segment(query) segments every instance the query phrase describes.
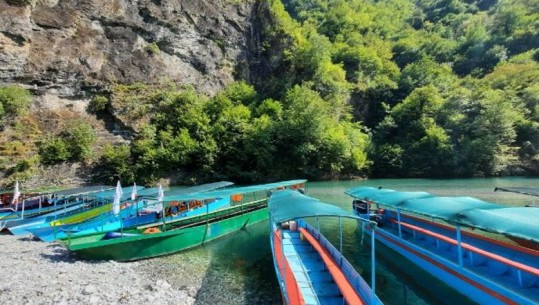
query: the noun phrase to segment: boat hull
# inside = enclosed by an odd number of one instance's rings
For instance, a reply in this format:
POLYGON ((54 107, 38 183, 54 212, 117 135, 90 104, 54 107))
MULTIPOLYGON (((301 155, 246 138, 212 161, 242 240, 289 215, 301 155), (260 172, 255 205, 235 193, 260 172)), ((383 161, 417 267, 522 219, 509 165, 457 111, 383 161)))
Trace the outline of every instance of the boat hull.
POLYGON ((126 237, 119 239, 103 240, 92 243, 84 244, 70 245, 67 247, 81 258, 91 260, 104 260, 131 261, 143 259, 170 254, 194 247, 222 236, 232 233, 245 227, 268 219, 268 212, 266 207, 261 209, 249 212, 219 221, 187 228, 174 230, 153 234, 141 234, 136 236, 126 237))

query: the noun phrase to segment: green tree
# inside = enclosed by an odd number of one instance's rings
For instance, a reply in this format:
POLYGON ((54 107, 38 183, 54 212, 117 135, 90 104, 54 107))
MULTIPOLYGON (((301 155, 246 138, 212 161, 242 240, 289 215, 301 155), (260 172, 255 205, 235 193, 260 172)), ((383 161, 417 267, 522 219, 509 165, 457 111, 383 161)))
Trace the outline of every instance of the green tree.
POLYGON ((97 138, 92 126, 88 123, 81 119, 78 119, 67 122, 66 129, 62 132, 61 136, 67 145, 71 158, 77 161, 83 161, 87 159, 92 156, 92 147, 95 142, 97 138))
POLYGON ((64 139, 56 136, 51 135, 46 138, 42 140, 38 143, 38 151, 41 159, 41 163, 49 165, 55 164, 67 161, 71 158, 71 154, 69 150, 69 146, 64 139))

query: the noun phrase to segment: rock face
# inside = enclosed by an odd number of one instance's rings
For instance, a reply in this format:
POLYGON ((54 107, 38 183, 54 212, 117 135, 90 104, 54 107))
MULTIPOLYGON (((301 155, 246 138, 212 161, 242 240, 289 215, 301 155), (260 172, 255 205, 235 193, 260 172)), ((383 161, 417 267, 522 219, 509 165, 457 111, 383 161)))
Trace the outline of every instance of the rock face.
POLYGON ((40 95, 47 94, 72 98, 81 98, 92 88, 106 88, 108 84, 141 82, 149 84, 167 81, 183 84, 192 84, 199 90, 210 95, 236 78, 249 79, 250 64, 253 54, 251 50, 257 4, 251 1, 209 0, 62 0, 37 0, 34 4, 19 6, 10 4, 5 0, 0 0, 0 83, 17 83, 26 85, 40 95))

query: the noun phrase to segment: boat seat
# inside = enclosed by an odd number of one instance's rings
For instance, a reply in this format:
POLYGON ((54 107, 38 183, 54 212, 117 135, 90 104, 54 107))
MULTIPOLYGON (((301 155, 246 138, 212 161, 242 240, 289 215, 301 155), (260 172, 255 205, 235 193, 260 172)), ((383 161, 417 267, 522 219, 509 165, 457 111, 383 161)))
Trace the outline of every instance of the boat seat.
POLYGON ((327 268, 340 292, 348 304, 355 304, 359 305, 365 303, 350 283, 340 268, 337 264, 333 259, 314 237, 304 228, 299 228, 299 230, 304 237, 306 241, 310 243, 313 248, 317 251, 324 263, 327 268))
MULTIPOLYGON (((493 253, 484 250, 463 242, 461 242, 462 250, 467 250, 473 252, 474 254, 478 254, 502 264, 528 273, 536 277, 539 277, 539 269, 534 267, 523 264, 493 253)), ((429 235, 436 238, 453 245, 457 245, 457 240, 448 237, 404 222, 401 222, 401 226, 406 228, 411 229, 423 234, 429 235)), ((389 220, 393 222, 398 222, 394 218, 389 220)))

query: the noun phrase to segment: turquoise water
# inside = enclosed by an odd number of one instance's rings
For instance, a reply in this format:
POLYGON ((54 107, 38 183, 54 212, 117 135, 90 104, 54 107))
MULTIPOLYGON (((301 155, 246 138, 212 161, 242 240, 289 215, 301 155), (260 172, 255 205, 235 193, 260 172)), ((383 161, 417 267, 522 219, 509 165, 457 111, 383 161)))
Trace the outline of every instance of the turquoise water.
MULTIPOLYGON (((281 304, 281 298, 273 267, 273 263, 268 239, 269 223, 263 222, 190 251, 163 258, 170 262, 187 259, 191 257, 205 257, 205 267, 197 269, 204 281, 197 304, 281 304), (215 280, 222 277, 227 280, 215 280)), ((521 205, 537 203, 533 197, 522 195, 493 191, 496 186, 539 186, 539 178, 490 178, 486 179, 456 179, 452 180, 432 179, 377 179, 358 181, 312 182, 307 185, 308 195, 337 205, 351 211, 351 198, 344 194, 345 189, 358 186, 372 186, 407 191, 424 191, 441 196, 469 196, 496 203, 512 205, 521 205)), ((405 260, 389 249, 377 243, 376 263, 377 293, 384 303, 397 305, 410 304, 418 305, 437 304, 475 304, 466 298, 405 260)), ((343 254, 369 283, 371 275, 370 239, 362 234, 355 221, 343 220, 343 254)), ((321 223, 321 231, 334 245, 338 246, 338 222, 330 219, 321 223)))

